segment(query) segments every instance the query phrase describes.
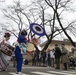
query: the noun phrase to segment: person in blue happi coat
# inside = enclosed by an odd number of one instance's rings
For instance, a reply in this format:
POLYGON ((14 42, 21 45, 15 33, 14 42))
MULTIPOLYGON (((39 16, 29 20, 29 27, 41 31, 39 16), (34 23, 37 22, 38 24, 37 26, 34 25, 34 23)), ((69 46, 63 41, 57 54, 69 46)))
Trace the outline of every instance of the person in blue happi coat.
POLYGON ((28 41, 26 37, 27 33, 25 30, 21 30, 23 31, 19 34, 18 40, 17 38, 18 44, 15 49, 15 56, 17 64, 16 69, 17 73, 20 75, 22 75, 21 71, 22 71, 23 58, 23 54, 20 47, 21 43, 23 43, 27 44, 28 41))

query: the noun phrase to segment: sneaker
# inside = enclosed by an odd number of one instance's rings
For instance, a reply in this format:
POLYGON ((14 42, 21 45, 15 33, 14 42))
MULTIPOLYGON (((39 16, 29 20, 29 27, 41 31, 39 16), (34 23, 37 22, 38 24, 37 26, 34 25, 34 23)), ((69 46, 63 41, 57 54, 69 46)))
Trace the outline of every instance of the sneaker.
POLYGON ((20 72, 17 73, 20 75, 22 75, 22 73, 20 72))

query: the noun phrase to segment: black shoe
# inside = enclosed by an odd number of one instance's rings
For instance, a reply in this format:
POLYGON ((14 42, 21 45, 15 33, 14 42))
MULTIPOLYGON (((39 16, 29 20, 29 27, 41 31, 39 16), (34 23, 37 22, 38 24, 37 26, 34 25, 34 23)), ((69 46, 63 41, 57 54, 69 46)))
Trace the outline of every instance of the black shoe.
POLYGON ((54 68, 57 69, 61 69, 58 67, 54 68))
POLYGON ((0 71, 7 71, 7 69, 3 69, 0 71))
POLYGON ((68 69, 64 69, 62 70, 66 70, 68 69))

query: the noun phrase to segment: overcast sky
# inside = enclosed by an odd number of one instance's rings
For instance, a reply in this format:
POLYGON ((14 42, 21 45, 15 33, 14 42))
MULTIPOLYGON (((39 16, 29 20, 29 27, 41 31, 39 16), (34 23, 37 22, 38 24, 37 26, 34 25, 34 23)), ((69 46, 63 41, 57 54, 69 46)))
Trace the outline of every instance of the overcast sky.
MULTIPOLYGON (((67 15, 66 11, 64 16, 65 18, 68 22, 74 19, 76 19, 76 13, 70 13, 69 11, 67 15)), ((5 6, 8 5, 12 5, 13 4, 13 0, 5 0, 5 2, 0 2, 0 9, 7 7, 5 6)), ((27 5, 31 3, 32 0, 21 0, 22 5, 23 4, 27 4, 27 5)), ((0 12, 0 18, 1 22, 0 23, 6 20, 3 19, 3 15, 1 11, 0 12)), ((12 38, 13 39, 14 38, 15 40, 13 41, 16 41, 16 39, 17 38, 13 37, 12 36, 10 40, 13 42, 12 38)), ((73 5, 72 3, 72 6, 76 5, 76 0, 73 5)), ((76 41, 76 38, 72 39, 75 41, 76 41)), ((0 0, 0 1, 4 1, 2 0, 0 0)), ((17 1, 19 0, 14 0, 17 1)), ((1 27, 0 30, 1 32, 1 27)), ((72 36, 72 38, 73 38, 73 37, 72 36)), ((44 40, 43 39, 43 41, 44 41, 44 40)))
MULTIPOLYGON (((0 0, 0 25, 1 27, 1 23, 5 22, 6 21, 3 16, 3 12, 2 14, 1 9, 5 8, 7 5, 12 5, 13 3, 13 0, 0 0)), ((11 43, 11 44, 18 39, 16 37, 12 35, 10 39, 11 43)), ((22 0, 21 3, 24 4, 28 4, 26 5, 30 4, 31 0, 22 0)), ((2 28, 0 27, 0 31, 2 31, 2 28)), ((14 0, 14 1, 18 1, 19 0, 14 0)), ((1 39, 3 36, 2 34, 1 39)))

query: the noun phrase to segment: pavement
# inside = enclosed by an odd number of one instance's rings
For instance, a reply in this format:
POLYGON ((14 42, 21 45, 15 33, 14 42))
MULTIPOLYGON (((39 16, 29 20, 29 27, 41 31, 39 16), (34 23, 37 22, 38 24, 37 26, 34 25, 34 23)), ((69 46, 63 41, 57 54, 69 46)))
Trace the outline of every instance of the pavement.
MULTIPOLYGON (((28 65, 23 65, 22 70, 22 75, 76 75, 76 70, 72 69, 68 69, 67 71, 63 70, 62 69, 58 70, 54 68, 48 67, 41 67, 28 65)), ((0 72, 0 75, 19 75, 17 74, 16 73, 16 68, 13 67, 13 64, 10 64, 8 67, 7 71, 4 71, 0 72)))

